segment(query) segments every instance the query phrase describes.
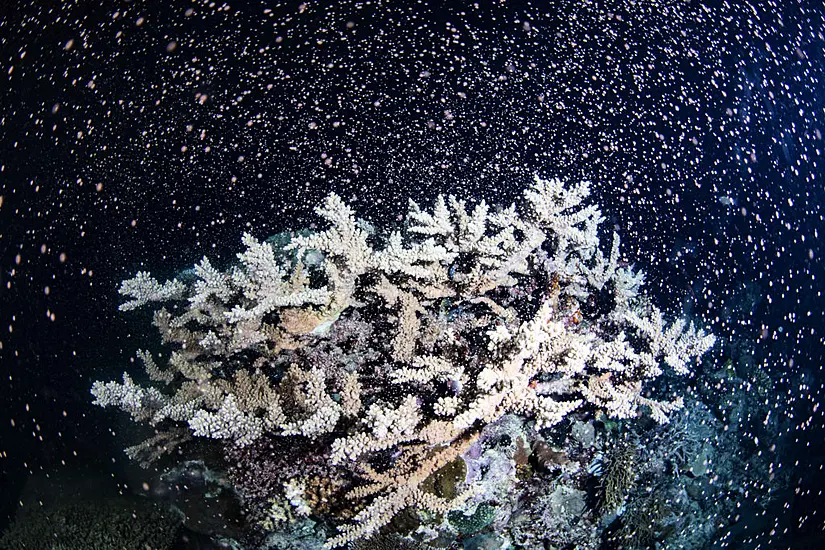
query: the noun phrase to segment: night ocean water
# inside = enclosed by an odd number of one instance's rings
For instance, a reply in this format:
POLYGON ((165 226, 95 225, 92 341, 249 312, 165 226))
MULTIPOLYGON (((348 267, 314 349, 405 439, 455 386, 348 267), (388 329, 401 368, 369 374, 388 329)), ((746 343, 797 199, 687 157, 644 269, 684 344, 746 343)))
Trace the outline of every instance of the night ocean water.
POLYGON ((824 288, 825 6, 818 2, 636 0, 536 2, 175 2, 4 2, 0 9, 0 391, 0 549, 387 549, 825 549, 823 374, 824 288))

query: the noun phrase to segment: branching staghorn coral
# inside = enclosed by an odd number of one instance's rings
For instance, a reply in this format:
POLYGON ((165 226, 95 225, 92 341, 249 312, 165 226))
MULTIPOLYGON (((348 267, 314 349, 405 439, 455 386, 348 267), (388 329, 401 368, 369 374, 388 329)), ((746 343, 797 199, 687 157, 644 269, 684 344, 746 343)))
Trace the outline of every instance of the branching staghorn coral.
POLYGON ((154 319, 164 341, 176 348, 163 369, 145 352, 141 355, 151 379, 165 384, 163 388, 141 387, 126 373, 122 382, 94 383, 95 404, 118 407, 130 413, 135 421, 188 426, 195 437, 213 438, 241 448, 267 438, 296 437, 312 440, 335 475, 351 481, 347 495, 361 510, 327 543, 331 548, 370 536, 407 506, 441 513, 461 506, 474 490, 471 484, 450 502, 420 488, 427 477, 464 452, 483 426, 513 412, 534 420, 536 430, 555 425, 577 408, 590 407, 617 418, 631 418, 647 407, 656 421, 665 423, 669 412, 681 406, 681 397, 661 402, 642 395, 645 383, 661 375, 663 362, 680 375, 714 343, 714 337, 679 319, 666 326, 662 313, 639 294, 643 275, 620 265, 618 236, 614 233, 608 258, 599 250, 600 211, 586 203, 590 186, 537 178, 518 205, 493 210, 483 201, 474 205, 453 197, 438 197, 431 212, 411 200, 404 230, 385 234, 370 230, 338 196, 331 193, 315 212, 329 224, 324 231, 296 234, 282 250, 245 233, 237 264, 221 272, 205 257, 196 267, 197 280, 189 285, 175 279, 161 284, 144 271, 122 284, 119 292, 130 299, 121 310, 163 301, 154 319), (370 324, 372 338, 354 338, 351 323, 370 324), (591 294, 610 297, 600 308, 584 307, 591 294))

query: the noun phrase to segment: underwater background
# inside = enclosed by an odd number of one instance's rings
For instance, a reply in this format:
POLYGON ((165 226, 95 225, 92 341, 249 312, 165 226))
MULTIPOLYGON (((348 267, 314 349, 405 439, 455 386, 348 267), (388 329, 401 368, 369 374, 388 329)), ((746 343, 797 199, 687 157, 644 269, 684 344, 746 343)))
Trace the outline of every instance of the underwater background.
MULTIPOLYGON (((825 129, 825 8, 821 2, 614 1, 526 2, 4 2, 0 10, 0 392, 0 548, 319 548, 376 503, 341 497, 360 472, 330 473, 324 439, 261 437, 247 446, 193 424, 220 410, 216 405, 180 434, 180 447, 142 466, 122 451, 156 435, 157 426, 135 423, 122 411, 93 405, 92 384, 120 380, 124 370, 145 387, 152 385, 136 352, 147 349, 158 360, 176 349, 173 338, 160 343, 150 310, 121 311, 123 282, 146 270, 162 282, 176 277, 195 289, 195 266, 204 256, 230 274, 247 233, 282 253, 290 239, 311 239, 330 225, 314 209, 333 193, 351 208, 374 247, 388 246, 390 232, 413 227, 409 198, 429 212, 440 194, 507 208, 537 181, 591 182, 586 202, 600 208, 599 250, 609 256, 614 231, 622 241, 613 269, 643 270, 645 299, 661 308, 669 322, 682 318, 716 336, 712 348, 694 354, 688 374, 659 376, 642 397, 685 402, 661 424, 646 410, 618 419, 591 402, 539 430, 515 410, 478 422, 475 446, 419 482, 426 494, 450 499, 472 474, 482 497, 470 511, 417 511, 411 506, 347 545, 353 548, 821 548, 825 546, 823 379, 823 133, 825 129), (291 492, 290 478, 316 483, 291 492)), ((530 259, 532 283, 520 280, 512 294, 475 291, 520 313, 512 325, 450 297, 418 309, 423 334, 445 322, 444 334, 459 334, 468 373, 482 373, 488 348, 477 323, 523 326, 573 278, 554 258, 530 259)), ((289 361, 346 361, 351 370, 380 361, 359 347, 393 340, 399 315, 379 319, 356 291, 349 306, 319 320, 332 322, 332 333, 292 331, 307 351, 284 348, 289 361)), ((617 300, 592 287, 568 292, 582 307, 556 305, 554 321, 578 334, 599 326, 599 337, 619 330, 597 321, 617 300)), ((456 378, 422 389, 417 408, 461 392, 456 378)), ((380 473, 392 467, 403 449, 387 445, 368 464, 380 473)), ((447 286, 458 286, 473 270, 457 261, 443 271, 447 286)), ((376 391, 375 406, 401 408, 401 396, 376 391)), ((231 369, 257 358, 249 345, 233 357, 231 369)), ((271 383, 287 379, 286 364, 267 372, 271 383)), ((547 375, 531 381, 530 388, 557 380, 547 375)), ((543 254, 554 254, 552 232, 543 254)))

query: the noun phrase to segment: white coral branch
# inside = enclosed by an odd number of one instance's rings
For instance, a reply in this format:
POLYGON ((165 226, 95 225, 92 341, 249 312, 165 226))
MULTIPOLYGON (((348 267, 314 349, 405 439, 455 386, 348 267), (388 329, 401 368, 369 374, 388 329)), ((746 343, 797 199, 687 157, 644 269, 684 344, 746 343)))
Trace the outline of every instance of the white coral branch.
POLYGON ((119 306, 119 311, 126 311, 133 310, 151 302, 159 302, 183 298, 185 291, 185 285, 176 279, 168 280, 162 284, 152 277, 149 272, 140 271, 133 278, 122 281, 118 291, 122 295, 132 298, 119 306))

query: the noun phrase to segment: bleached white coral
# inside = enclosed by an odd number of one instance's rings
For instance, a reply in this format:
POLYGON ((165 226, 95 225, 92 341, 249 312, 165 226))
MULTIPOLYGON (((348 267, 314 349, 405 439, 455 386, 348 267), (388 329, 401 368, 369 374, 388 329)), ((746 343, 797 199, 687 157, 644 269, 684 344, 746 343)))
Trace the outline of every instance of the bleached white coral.
POLYGON ((306 499, 305 492, 305 485, 303 481, 294 479, 288 481, 283 484, 284 490, 284 495, 295 511, 296 514, 300 516, 306 516, 312 513, 312 511, 306 499))
MULTIPOLYGON (((415 202, 410 200, 408 232, 413 235, 417 234, 430 236, 427 242, 432 241, 447 252, 440 260, 442 264, 450 266, 448 270, 450 281, 467 291, 482 294, 492 288, 515 285, 516 281, 512 274, 525 274, 528 269, 528 258, 544 242, 545 234, 536 226, 523 221, 518 217, 514 204, 507 210, 492 212, 484 200, 474 205, 471 210, 467 202, 450 195, 446 200, 442 195, 437 198, 432 212, 425 211, 415 202), (449 263, 459 258, 464 266, 463 271, 455 270, 455 264, 449 263)), ((442 273, 436 269, 433 274, 442 273)))
POLYGON ((422 419, 420 406, 416 397, 409 394, 397 408, 375 404, 371 405, 365 414, 364 424, 370 428, 368 432, 360 432, 349 436, 336 439, 332 445, 331 459, 334 465, 346 460, 354 460, 363 454, 377 451, 389 448, 399 443, 415 439, 417 434, 416 430, 422 419))
POLYGON ((638 330, 640 334, 646 337, 650 349, 650 353, 653 358, 663 357, 666 363, 674 369, 678 374, 685 374, 689 372, 688 365, 690 361, 702 355, 713 346, 716 340, 715 336, 695 327, 692 321, 689 325, 684 319, 677 319, 665 330, 662 312, 654 306, 648 315, 642 315, 631 310, 625 314, 625 319, 638 330))
POLYGON ((614 310, 610 313, 610 317, 615 320, 622 320, 629 309, 632 301, 640 294, 645 278, 643 271, 634 271, 631 266, 617 268, 613 278, 613 292, 615 304, 614 310))
POLYGON ((121 295, 130 297, 130 299, 119 306, 120 311, 127 311, 136 309, 151 302, 159 302, 182 298, 185 291, 185 285, 176 279, 168 280, 162 284, 152 277, 148 272, 140 271, 132 278, 122 282, 118 291, 121 295))
MULTIPOLYGON (((361 220, 339 196, 331 193, 315 211, 328 225, 320 231, 297 233, 281 251, 245 233, 237 264, 222 272, 204 257, 195 268, 196 280, 187 284, 174 280, 161 284, 143 271, 121 285, 125 311, 155 301, 189 298, 154 315, 165 343, 176 346, 162 371, 147 353, 142 356, 151 379, 165 383, 170 395, 138 386, 125 374, 123 383, 94 383, 97 405, 120 407, 141 422, 186 424, 195 436, 220 439, 243 447, 263 436, 311 438, 332 470, 361 476, 363 483, 348 490, 353 499, 369 499, 352 523, 328 542, 330 548, 373 533, 406 506, 418 506, 441 512, 453 504, 417 487, 434 471, 461 455, 484 426, 512 413, 529 418, 537 430, 556 425, 578 408, 587 407, 617 418, 632 418, 646 411, 661 424, 683 403, 679 397, 664 402, 647 395, 645 384, 659 376, 665 363, 681 375, 714 344, 714 337, 680 319, 667 326, 663 314, 642 295, 643 273, 621 265, 619 236, 614 233, 609 248, 599 247, 599 207, 589 203, 590 185, 537 178, 518 203, 504 208, 440 195, 429 210, 411 200, 404 228, 385 234, 361 220), (370 339, 361 338, 346 328, 357 307, 370 312, 370 339), (383 452, 392 457, 390 469, 376 473, 370 464, 383 452)), ((302 487, 297 480, 283 488, 298 513, 304 512, 302 487)))
POLYGON ((341 406, 330 396, 326 389, 326 377, 321 369, 315 368, 305 372, 293 367, 289 372, 291 383, 297 383, 299 395, 293 394, 293 398, 298 406, 307 413, 304 417, 282 423, 280 427, 283 435, 303 435, 307 437, 313 437, 331 432, 334 428, 342 414, 341 406))
POLYGON ((323 204, 315 208, 316 214, 328 221, 331 225, 330 229, 307 236, 296 236, 287 247, 288 250, 297 249, 301 251, 310 250, 318 250, 324 252, 328 260, 339 264, 339 269, 345 269, 348 277, 356 277, 365 272, 369 268, 373 251, 367 241, 369 233, 357 224, 353 210, 335 193, 330 193, 325 199, 323 204))
POLYGON ((618 267, 620 239, 618 234, 614 232, 612 238, 612 243, 610 256, 606 258, 598 248, 593 257, 594 259, 592 267, 583 264, 581 268, 588 281, 589 286, 601 292, 607 282, 614 278, 618 267))
POLYGON ((428 239, 420 243, 404 244, 402 234, 396 231, 391 234, 385 247, 381 250, 375 252, 370 262, 370 267, 388 274, 398 273, 419 279, 426 280, 436 277, 437 272, 433 270, 433 265, 441 263, 450 263, 455 257, 455 253, 448 252, 446 248, 436 243, 435 239, 428 239))
POLYGON ((234 395, 226 396, 220 408, 214 412, 199 410, 188 422, 195 436, 207 437, 218 439, 231 439, 239 446, 245 446, 251 443, 263 433, 264 425, 262 419, 243 413, 238 407, 234 395))
POLYGON ((559 179, 543 179, 536 176, 533 184, 524 195, 531 208, 531 213, 539 225, 549 230, 558 241, 557 248, 560 253, 577 252, 584 258, 589 259, 599 246, 598 227, 603 220, 600 210, 594 205, 585 206, 584 201, 590 196, 590 183, 586 181, 578 182, 571 187, 566 185, 559 179))
POLYGON ((224 302, 230 298, 233 292, 227 275, 214 268, 208 259, 205 255, 200 262, 195 266, 195 272, 199 279, 194 283, 194 295, 189 298, 190 302, 193 306, 199 306, 203 305, 213 296, 221 302, 224 302))
POLYGON ((391 379, 395 383, 413 382, 418 383, 428 383, 437 380, 448 380, 461 381, 465 378, 463 368, 454 365, 441 357, 428 355, 416 357, 412 361, 412 368, 408 367, 403 367, 393 370, 390 374, 391 379))
POLYGON ((135 384, 130 376, 123 372, 123 383, 113 382, 104 383, 99 381, 94 382, 91 391, 95 398, 93 404, 104 407, 115 406, 128 413, 136 420, 144 420, 150 417, 156 409, 161 408, 169 399, 155 388, 144 388, 135 384))
POLYGON ((307 304, 324 305, 328 303, 330 295, 326 288, 309 288, 302 284, 293 284, 286 271, 276 259, 272 246, 258 241, 248 233, 244 233, 243 242, 247 248, 244 252, 237 254, 242 265, 232 271, 232 279, 235 285, 241 289, 247 301, 244 305, 236 304, 226 315, 229 322, 236 323, 246 320, 256 320, 278 308, 303 306, 307 304))
POLYGON ((429 213, 421 209, 419 205, 411 198, 409 200, 409 208, 408 219, 411 223, 408 231, 425 235, 439 235, 445 237, 451 235, 454 229, 451 217, 450 211, 447 207, 445 199, 443 195, 439 195, 434 206, 433 212, 429 213))
POLYGON ((454 396, 446 396, 444 397, 439 397, 433 407, 433 410, 436 415, 443 416, 455 416, 460 400, 454 396))

